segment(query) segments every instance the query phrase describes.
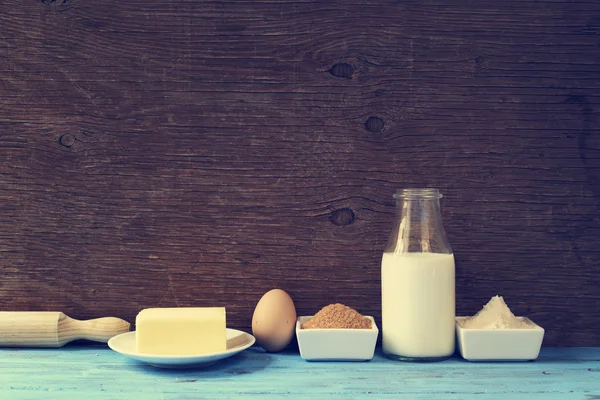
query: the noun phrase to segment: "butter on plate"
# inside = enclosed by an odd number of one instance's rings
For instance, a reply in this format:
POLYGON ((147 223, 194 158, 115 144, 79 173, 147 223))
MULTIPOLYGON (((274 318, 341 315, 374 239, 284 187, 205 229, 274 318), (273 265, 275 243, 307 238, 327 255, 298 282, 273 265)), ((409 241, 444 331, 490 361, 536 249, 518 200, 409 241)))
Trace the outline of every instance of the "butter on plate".
POLYGON ((223 352, 227 349, 226 336, 226 312, 224 307, 182 307, 180 308, 150 308, 142 310, 136 317, 136 351, 140 353, 162 355, 197 355, 223 352))

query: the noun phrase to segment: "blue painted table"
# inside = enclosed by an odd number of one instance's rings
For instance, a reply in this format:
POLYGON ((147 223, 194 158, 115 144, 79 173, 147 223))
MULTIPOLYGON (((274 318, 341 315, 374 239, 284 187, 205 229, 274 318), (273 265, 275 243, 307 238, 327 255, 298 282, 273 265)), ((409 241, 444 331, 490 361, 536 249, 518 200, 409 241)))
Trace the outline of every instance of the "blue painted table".
POLYGON ((544 348, 537 361, 520 363, 473 363, 456 358, 436 363, 408 363, 389 360, 379 353, 369 362, 305 362, 297 353, 269 354, 252 349, 203 369, 187 370, 163 370, 130 360, 106 347, 73 345, 58 349, 0 349, 0 400, 42 399, 253 399, 308 398, 313 399, 398 398, 402 395, 416 399, 430 399, 436 397, 447 399, 487 399, 510 398, 545 399, 600 399, 600 348, 544 348))

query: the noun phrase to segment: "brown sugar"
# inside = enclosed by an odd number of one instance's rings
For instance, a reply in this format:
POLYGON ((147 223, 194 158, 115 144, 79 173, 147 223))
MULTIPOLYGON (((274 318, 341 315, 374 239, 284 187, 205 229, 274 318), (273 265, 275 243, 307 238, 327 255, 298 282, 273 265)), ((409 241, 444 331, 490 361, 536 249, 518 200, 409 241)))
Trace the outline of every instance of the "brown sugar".
POLYGON ((301 326, 302 329, 371 329, 371 321, 353 309, 340 303, 331 304, 323 308, 308 321, 301 326))

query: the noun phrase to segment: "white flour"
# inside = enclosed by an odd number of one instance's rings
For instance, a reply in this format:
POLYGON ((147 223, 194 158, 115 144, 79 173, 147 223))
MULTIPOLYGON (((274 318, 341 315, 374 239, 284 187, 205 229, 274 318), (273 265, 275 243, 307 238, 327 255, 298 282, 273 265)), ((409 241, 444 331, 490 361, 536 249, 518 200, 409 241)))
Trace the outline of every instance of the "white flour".
POLYGON ((464 320, 461 325, 465 328, 476 329, 522 329, 531 328, 531 326, 514 315, 506 304, 501 296, 494 296, 477 314, 464 320))

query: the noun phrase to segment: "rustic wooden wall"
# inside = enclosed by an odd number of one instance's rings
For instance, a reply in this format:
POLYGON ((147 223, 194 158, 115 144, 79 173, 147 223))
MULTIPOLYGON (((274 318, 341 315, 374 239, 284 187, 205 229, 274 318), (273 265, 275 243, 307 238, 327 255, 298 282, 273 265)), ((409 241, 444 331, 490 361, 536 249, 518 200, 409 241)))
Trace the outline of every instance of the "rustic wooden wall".
POLYGON ((291 293, 300 314, 312 313, 330 302, 343 302, 380 319, 380 258, 394 214, 393 192, 400 187, 433 186, 444 192, 443 217, 457 260, 457 311, 462 315, 476 312, 492 295, 501 294, 518 314, 526 314, 547 329, 546 345, 600 345, 600 149, 598 109, 600 100, 600 3, 589 1, 388 1, 355 3, 343 1, 263 1, 259 2, 148 0, 7 0, 0 3, 0 308, 14 310, 60 310, 79 318, 113 315, 133 320, 139 309, 152 306, 227 305, 230 326, 249 330, 253 307, 264 292, 277 286, 291 293))

